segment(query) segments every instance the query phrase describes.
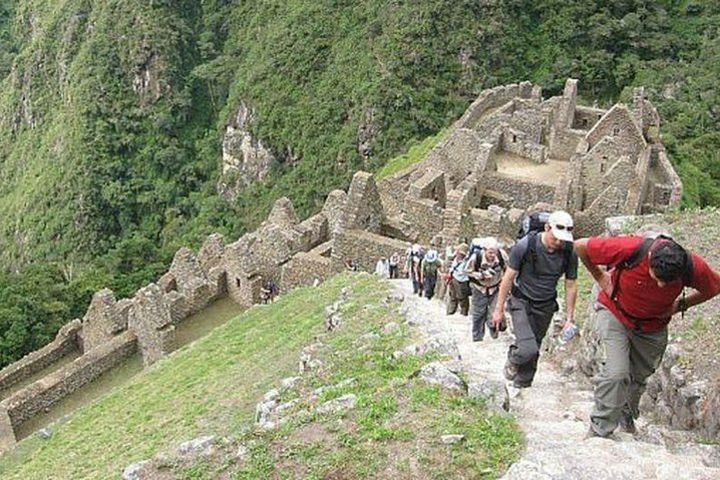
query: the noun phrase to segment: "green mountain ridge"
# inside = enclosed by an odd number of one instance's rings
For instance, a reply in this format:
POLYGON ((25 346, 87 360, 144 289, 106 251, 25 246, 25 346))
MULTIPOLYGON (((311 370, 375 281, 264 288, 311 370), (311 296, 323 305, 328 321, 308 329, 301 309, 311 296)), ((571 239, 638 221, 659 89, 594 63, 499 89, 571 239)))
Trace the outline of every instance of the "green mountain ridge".
POLYGON ((558 93, 567 77, 579 78, 584 97, 605 104, 628 98, 631 87, 643 84, 662 115, 664 140, 684 180, 686 205, 720 204, 718 77, 720 73, 720 7, 712 2, 670 1, 575 2, 514 0, 484 2, 431 0, 426 2, 307 0, 241 2, 227 1, 10 0, 0 2, 0 134, 0 270, 0 363, 7 363, 46 343, 62 323, 83 314, 91 294, 105 285, 124 297, 162 272, 180 245, 197 246, 206 234, 218 231, 233 239, 260 223, 275 198, 288 195, 303 218, 318 209, 329 190, 345 186, 356 169, 379 170, 389 159, 452 123, 483 88, 527 79, 544 86, 548 94, 558 93), (243 101, 256 112, 251 131, 281 159, 265 181, 249 186, 234 203, 217 196, 223 133, 243 101), (371 156, 359 153, 359 131, 372 118, 371 156))

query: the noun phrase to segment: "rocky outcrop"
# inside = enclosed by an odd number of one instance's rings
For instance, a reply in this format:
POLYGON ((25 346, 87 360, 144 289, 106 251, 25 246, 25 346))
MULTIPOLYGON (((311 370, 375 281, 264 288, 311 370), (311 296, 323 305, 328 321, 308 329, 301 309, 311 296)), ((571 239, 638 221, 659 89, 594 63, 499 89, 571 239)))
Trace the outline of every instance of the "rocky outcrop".
POLYGON ((718 390, 713 390, 711 382, 703 379, 696 379, 690 370, 682 366, 683 350, 679 344, 673 344, 668 346, 660 366, 654 375, 648 379, 646 390, 641 402, 642 411, 648 412, 658 420, 678 429, 699 431, 704 438, 717 438, 720 433, 720 416, 718 412, 718 390))
POLYGON ((230 125, 227 126, 222 145, 223 152, 222 167, 222 174, 217 187, 221 196, 229 200, 235 200, 242 190, 252 183, 265 178, 277 160, 269 148, 260 140, 254 137, 249 128, 253 118, 253 112, 245 103, 241 102, 238 111, 230 125))

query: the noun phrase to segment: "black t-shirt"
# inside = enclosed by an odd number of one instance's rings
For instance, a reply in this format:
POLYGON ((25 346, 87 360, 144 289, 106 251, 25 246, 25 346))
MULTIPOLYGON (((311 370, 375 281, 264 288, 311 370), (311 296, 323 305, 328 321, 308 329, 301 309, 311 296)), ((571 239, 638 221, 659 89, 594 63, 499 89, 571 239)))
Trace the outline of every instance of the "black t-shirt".
POLYGON ((557 284, 560 278, 564 275, 567 280, 577 280, 578 258, 574 251, 568 254, 563 247, 550 253, 541 241, 541 234, 526 236, 513 246, 508 263, 510 267, 519 272, 514 284, 523 296, 538 302, 549 300, 556 297, 557 284), (533 261, 528 241, 534 238, 536 257, 533 261))

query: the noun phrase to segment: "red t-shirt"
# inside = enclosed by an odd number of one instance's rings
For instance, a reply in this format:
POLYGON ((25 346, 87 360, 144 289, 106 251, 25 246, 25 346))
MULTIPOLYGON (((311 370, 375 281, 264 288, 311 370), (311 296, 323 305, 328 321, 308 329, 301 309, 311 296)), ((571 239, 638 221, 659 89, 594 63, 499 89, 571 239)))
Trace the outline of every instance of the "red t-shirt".
MULTIPOLYGON (((660 287, 649 275, 649 258, 647 254, 635 267, 622 271, 615 301, 611 300, 606 292, 602 291, 597 300, 610 311, 627 327, 631 329, 639 328, 643 332, 655 332, 663 329, 671 319, 673 303, 683 290, 682 278, 660 287)), ((638 236, 621 236, 619 237, 592 237, 587 244, 588 257, 593 264, 613 266, 628 258, 645 238, 638 236)), ((692 281, 689 286, 699 291, 708 298, 720 294, 720 275, 707 265, 704 259, 696 254, 692 254, 693 268, 692 281)), ((617 270, 612 275, 613 284, 617 279, 617 270)))

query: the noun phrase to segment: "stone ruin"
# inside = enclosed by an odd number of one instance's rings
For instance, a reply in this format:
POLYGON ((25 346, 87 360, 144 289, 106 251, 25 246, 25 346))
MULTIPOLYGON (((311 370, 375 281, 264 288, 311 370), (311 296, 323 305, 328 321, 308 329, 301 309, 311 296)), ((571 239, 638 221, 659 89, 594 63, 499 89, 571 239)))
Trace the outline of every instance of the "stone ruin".
POLYGON ((633 107, 617 104, 608 110, 577 105, 577 80, 568 79, 562 96, 543 99, 540 87, 526 82, 499 87, 484 91, 421 163, 381 181, 378 187, 385 215, 380 233, 411 242, 428 243, 437 235, 440 242, 446 244, 474 237, 476 232, 503 237, 514 237, 519 219, 530 206, 542 203, 567 210, 574 215, 579 234, 587 235, 603 233, 605 216, 661 212, 680 201, 682 185, 659 139, 659 115, 640 88, 635 90, 633 107))
POLYGON ((511 239, 528 206, 541 202, 569 210, 576 218, 580 235, 600 233, 605 216, 663 211, 680 200, 681 184, 659 140, 659 116, 640 88, 636 91, 632 108, 618 104, 607 110, 577 105, 577 81, 569 79, 562 96, 543 99, 541 88, 526 82, 485 90, 422 162, 379 182, 368 172, 356 172, 348 190, 330 192, 321 211, 301 222, 288 198, 277 199, 265 223, 228 245, 220 234, 209 235, 197 254, 184 247, 177 252, 167 273, 156 282, 139 289, 132 299, 116 300, 112 291, 105 289, 95 293, 84 319, 76 319, 62 328, 53 342, 0 371, 0 452, 15 445, 17 426, 138 352, 147 367, 176 349, 175 327, 216 300, 227 296, 246 308, 260 302, 262 283, 273 280, 282 292, 300 286, 311 286, 345 269, 345 259, 352 259, 362 270, 373 271, 378 258, 404 253, 410 243, 449 245, 483 234, 511 239), (73 353, 79 357, 25 387, 16 386, 73 353))

